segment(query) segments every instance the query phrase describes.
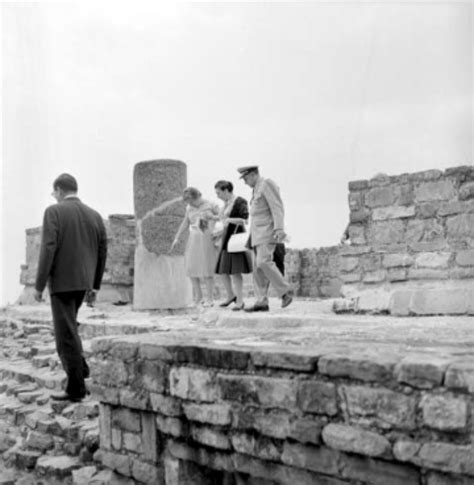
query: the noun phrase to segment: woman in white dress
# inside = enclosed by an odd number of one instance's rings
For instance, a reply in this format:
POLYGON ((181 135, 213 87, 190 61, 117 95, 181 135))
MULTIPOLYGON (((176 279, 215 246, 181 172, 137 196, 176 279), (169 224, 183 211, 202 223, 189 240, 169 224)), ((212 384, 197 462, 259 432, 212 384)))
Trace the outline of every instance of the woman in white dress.
POLYGON ((183 232, 189 229, 189 235, 185 251, 185 268, 186 274, 191 280, 193 291, 194 300, 197 305, 202 303, 206 306, 213 306, 214 276, 216 262, 217 252, 212 239, 212 232, 216 221, 219 220, 219 206, 202 198, 200 191, 192 187, 187 187, 183 193, 183 199, 187 204, 185 216, 179 228, 172 245, 172 249, 176 246, 183 232), (201 280, 205 283, 207 295, 207 302, 203 303, 203 297, 201 287, 201 280))

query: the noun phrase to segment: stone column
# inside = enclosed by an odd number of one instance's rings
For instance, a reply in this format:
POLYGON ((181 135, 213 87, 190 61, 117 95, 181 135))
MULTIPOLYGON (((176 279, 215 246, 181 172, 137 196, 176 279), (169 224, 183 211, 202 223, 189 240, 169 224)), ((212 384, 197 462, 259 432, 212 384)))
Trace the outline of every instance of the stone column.
POLYGON ((192 302, 192 292, 189 279, 185 276, 184 263, 184 236, 171 255, 169 252, 172 242, 185 214, 185 205, 182 199, 182 194, 187 182, 187 169, 185 163, 175 160, 155 160, 136 163, 134 170, 134 201, 136 220, 136 239, 134 277, 134 308, 138 310, 147 309, 163 309, 184 308, 192 302))

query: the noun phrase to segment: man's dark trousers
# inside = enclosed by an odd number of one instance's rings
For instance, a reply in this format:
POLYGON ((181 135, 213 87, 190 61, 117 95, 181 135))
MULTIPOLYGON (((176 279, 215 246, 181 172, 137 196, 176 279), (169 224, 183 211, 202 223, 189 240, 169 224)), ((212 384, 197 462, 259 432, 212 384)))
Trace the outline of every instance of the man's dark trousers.
POLYGON ((86 394, 86 389, 84 380, 89 374, 89 369, 83 355, 83 349, 81 340, 78 331, 77 315, 80 307, 84 299, 86 291, 76 291, 55 293, 50 295, 54 326, 56 346, 57 352, 67 376, 67 383, 65 391, 69 396, 76 398, 83 398, 86 394))

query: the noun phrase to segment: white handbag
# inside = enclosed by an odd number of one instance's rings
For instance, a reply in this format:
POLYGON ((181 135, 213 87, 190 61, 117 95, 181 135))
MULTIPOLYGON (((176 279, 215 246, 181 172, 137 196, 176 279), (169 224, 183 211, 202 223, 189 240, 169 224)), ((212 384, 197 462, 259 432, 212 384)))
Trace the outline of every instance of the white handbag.
POLYGON ((243 232, 241 233, 237 233, 232 235, 229 240, 227 246, 227 253, 235 253, 244 252, 248 250, 246 246, 249 236, 247 232, 243 232))

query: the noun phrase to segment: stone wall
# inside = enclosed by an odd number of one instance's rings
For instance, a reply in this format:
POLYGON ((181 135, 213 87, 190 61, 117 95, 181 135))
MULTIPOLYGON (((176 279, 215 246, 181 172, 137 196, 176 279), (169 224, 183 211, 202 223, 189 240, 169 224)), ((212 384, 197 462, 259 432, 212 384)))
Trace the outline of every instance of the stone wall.
POLYGON ((433 170, 397 176, 378 176, 370 180, 349 182, 350 225, 349 230, 351 245, 340 249, 340 277, 344 283, 343 294, 353 297, 355 309, 360 311, 385 310, 398 314, 468 313, 474 274, 474 166, 449 168, 445 171, 433 170))
POLYGON ((474 482, 474 462, 472 454, 472 367, 442 358, 379 355, 343 355, 330 350, 320 351, 245 346, 205 344, 191 334, 181 337, 180 343, 161 333, 139 336, 96 339, 92 344, 95 358, 93 391, 100 397, 100 450, 96 458, 109 468, 140 483, 163 485, 207 485, 238 477, 238 483, 275 485, 304 484, 467 485, 474 482))
MULTIPOLYGON (((107 262, 101 290, 98 295, 99 301, 108 301, 115 302, 119 301, 130 302, 133 294, 133 281, 135 241, 135 221, 133 216, 125 215, 111 215, 105 222, 108 239, 108 245, 107 262)), ((26 263, 21 266, 20 283, 26 286, 18 300, 20 304, 32 303, 41 241, 41 227, 26 229, 26 263)))

